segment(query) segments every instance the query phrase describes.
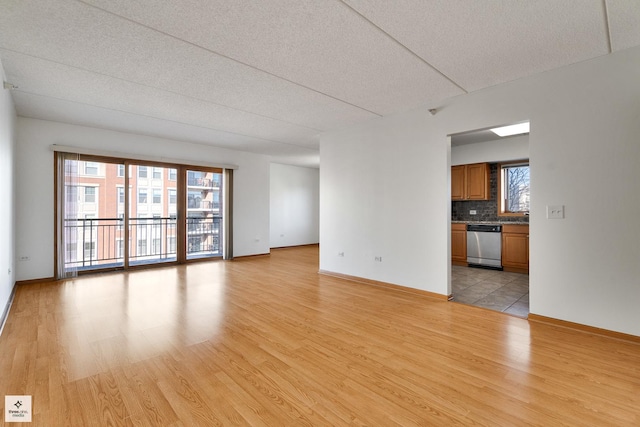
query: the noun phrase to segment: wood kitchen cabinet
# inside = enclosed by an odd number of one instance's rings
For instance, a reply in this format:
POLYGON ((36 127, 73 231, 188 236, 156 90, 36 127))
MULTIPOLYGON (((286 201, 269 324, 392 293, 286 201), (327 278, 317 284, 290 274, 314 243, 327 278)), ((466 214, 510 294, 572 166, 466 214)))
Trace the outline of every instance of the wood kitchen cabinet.
POLYGON ((460 265, 467 266, 467 249, 466 224, 462 223, 451 223, 451 260, 453 265, 460 265))
POLYGON ((523 273, 529 274, 529 225, 512 225, 504 224, 502 230, 502 263, 504 271, 523 273))
POLYGON ((490 200, 490 171, 489 164, 485 163, 452 166, 451 171, 451 200, 490 200))
POLYGON ((466 197, 465 189, 466 187, 466 165, 461 165, 457 166, 451 166, 451 200, 464 200, 466 197))

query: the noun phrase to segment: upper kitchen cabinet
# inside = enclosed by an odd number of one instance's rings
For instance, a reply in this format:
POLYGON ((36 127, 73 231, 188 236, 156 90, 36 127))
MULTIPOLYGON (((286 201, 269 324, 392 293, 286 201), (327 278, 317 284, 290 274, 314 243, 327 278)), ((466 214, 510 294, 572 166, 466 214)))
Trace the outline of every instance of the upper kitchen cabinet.
POLYGON ((452 166, 451 171, 451 196, 452 200, 490 200, 490 168, 488 163, 477 163, 475 164, 452 166))
POLYGON ((466 199, 466 192, 465 194, 466 186, 466 165, 462 165, 458 166, 451 166, 451 196, 452 200, 462 200, 466 199))

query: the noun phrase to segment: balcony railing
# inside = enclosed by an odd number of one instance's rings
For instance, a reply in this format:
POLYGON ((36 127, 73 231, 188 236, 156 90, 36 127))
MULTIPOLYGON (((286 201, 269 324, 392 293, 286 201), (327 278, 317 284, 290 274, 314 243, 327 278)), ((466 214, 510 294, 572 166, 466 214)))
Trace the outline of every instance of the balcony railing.
POLYGON ((155 262, 172 261, 176 260, 176 233, 177 221, 175 217, 166 217, 162 218, 129 218, 129 242, 136 242, 129 245, 129 255, 130 263, 139 264, 150 262, 155 262))
POLYGON ((220 203, 215 201, 203 200, 200 198, 189 198, 187 201, 187 208, 190 209, 213 210, 219 210, 220 206, 220 203))
POLYGON ((103 218, 95 219, 66 219, 64 232, 66 248, 65 261, 65 269, 86 269, 113 264, 114 266, 123 265, 123 256, 118 254, 119 242, 124 240, 123 223, 122 218, 103 218))
MULTIPOLYGON (((124 266, 124 218, 87 218, 85 219, 65 219, 65 239, 66 245, 65 268, 83 270, 124 266)), ((160 218, 129 218, 129 265, 173 261, 177 260, 177 221, 175 217, 164 217, 160 218)), ((220 243, 221 229, 221 217, 200 218, 188 217, 186 221, 188 238, 187 251, 187 258, 217 256, 223 254, 220 243)))
POLYGON ((187 180, 187 185, 191 187, 217 188, 220 188, 220 181, 215 179, 201 178, 197 178, 189 177, 187 180))
POLYGON ((187 243, 187 259, 208 256, 218 256, 222 255, 222 248, 220 243, 221 239, 221 222, 222 218, 218 216, 205 218, 197 217, 187 217, 187 232, 188 236, 187 243))

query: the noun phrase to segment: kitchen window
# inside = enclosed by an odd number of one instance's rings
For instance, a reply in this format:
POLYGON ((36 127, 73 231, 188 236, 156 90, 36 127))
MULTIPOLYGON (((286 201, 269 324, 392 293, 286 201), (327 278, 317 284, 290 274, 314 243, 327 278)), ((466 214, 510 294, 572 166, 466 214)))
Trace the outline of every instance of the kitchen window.
POLYGON ((528 215, 530 207, 530 170, 528 161, 521 161, 513 163, 504 163, 499 165, 499 177, 498 181, 499 187, 499 199, 500 203, 499 210, 499 215, 507 216, 528 215))

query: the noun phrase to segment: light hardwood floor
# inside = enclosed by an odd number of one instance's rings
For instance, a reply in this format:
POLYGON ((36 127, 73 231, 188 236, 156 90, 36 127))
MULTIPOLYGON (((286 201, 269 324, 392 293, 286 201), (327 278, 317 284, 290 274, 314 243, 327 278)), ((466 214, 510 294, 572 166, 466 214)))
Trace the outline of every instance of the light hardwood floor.
POLYGON ((317 274, 318 247, 273 250, 272 256, 194 264, 180 267, 91 276, 68 281, 19 286, 5 329, 0 339, 0 405, 5 394, 32 394, 35 426, 105 426, 110 425, 181 426, 205 425, 306 426, 368 425, 372 426, 457 425, 515 426, 524 425, 557 426, 640 425, 640 345, 522 319, 492 311, 317 274))

